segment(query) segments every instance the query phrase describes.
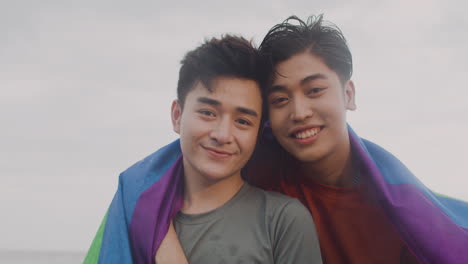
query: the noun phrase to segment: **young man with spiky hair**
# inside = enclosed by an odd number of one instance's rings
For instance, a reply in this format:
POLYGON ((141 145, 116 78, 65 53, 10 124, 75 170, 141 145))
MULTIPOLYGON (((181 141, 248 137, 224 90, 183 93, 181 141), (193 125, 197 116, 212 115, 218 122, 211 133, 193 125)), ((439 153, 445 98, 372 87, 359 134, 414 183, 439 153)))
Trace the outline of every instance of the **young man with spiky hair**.
POLYGON ((316 224, 324 263, 468 263, 468 255, 465 249, 468 242, 468 204, 438 195, 429 190, 410 173, 408 169, 391 154, 375 144, 358 137, 346 123, 346 111, 355 109, 355 86, 351 79, 353 68, 351 52, 341 31, 334 25, 323 21, 322 16, 311 16, 306 22, 292 16, 271 29, 260 46, 260 51, 270 63, 270 76, 265 95, 273 140, 263 139, 252 164, 263 173, 250 173, 251 180, 264 188, 273 189, 301 200, 311 212, 316 224))
POLYGON ((182 207, 173 220, 176 232, 189 263, 316 263, 320 262, 320 255, 313 222, 309 212, 300 202, 282 195, 267 192, 245 183, 241 176, 241 170, 250 158, 256 145, 257 134, 262 123, 262 101, 259 77, 259 58, 255 49, 245 39, 227 36, 220 40, 213 39, 185 56, 180 71, 178 90, 178 99, 172 103, 172 119, 174 131, 180 135, 184 183, 182 207))
MULTIPOLYGON (((272 187, 291 196, 299 198, 309 208, 316 220, 323 255, 325 263, 418 263, 398 234, 383 210, 372 197, 367 195, 368 177, 359 160, 353 153, 346 121, 346 110, 356 110, 355 97, 355 87, 351 79, 353 65, 351 53, 344 37, 339 29, 331 25, 325 25, 320 16, 311 18, 306 22, 294 17, 272 28, 262 42, 260 50, 270 61, 275 73, 271 77, 266 93, 266 100, 272 132, 276 140, 297 165, 281 164, 286 172, 281 179, 277 179, 272 187)), ((270 143, 266 148, 273 148, 270 143)))
POLYGON ((109 210, 98 263, 184 263, 186 259, 190 263, 321 263, 320 247, 312 218, 308 211, 298 200, 276 193, 269 192, 252 186, 245 182, 241 176, 241 170, 252 155, 262 121, 261 60, 257 50, 242 37, 226 36, 220 39, 211 39, 187 54, 182 61, 177 90, 178 99, 172 103, 171 113, 174 131, 180 135, 180 155, 169 170, 166 157, 174 154, 164 149, 135 165, 122 174, 119 190, 109 210), (180 241, 176 248, 164 247, 172 240, 180 241), (162 240, 169 227, 170 235, 162 240), (158 247, 165 249, 156 254, 158 247))

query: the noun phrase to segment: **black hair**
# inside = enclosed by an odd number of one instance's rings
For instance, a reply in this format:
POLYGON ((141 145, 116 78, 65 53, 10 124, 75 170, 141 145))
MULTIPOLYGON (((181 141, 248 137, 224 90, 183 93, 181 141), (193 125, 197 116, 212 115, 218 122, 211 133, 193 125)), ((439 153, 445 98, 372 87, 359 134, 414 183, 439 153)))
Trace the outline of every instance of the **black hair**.
POLYGON ((257 49, 248 41, 242 37, 226 35, 219 39, 215 38, 206 41, 200 46, 186 54, 181 62, 181 67, 179 73, 179 77, 177 89, 177 95, 180 105, 183 107, 187 95, 200 81, 210 92, 212 91, 211 82, 215 79, 221 77, 231 77, 257 81, 262 92, 264 85, 263 79, 265 74, 261 73, 265 68, 262 64, 262 59, 257 49))
POLYGON ((272 27, 263 40, 259 48, 261 53, 269 63, 269 71, 270 75, 275 72, 274 68, 277 64, 286 60, 297 54, 308 51, 312 54, 321 58, 325 64, 337 74, 343 84, 351 78, 353 70, 352 57, 347 42, 340 29, 335 25, 329 22, 323 21, 323 15, 307 17, 307 23, 295 16, 291 16, 281 23, 272 27))

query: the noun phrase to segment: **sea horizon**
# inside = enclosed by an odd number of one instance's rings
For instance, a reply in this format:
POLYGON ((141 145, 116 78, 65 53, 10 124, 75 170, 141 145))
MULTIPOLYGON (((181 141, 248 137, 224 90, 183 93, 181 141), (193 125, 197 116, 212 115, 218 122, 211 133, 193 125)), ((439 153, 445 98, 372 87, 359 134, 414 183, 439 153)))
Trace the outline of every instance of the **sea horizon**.
POLYGON ((27 264, 31 263, 38 264, 75 264, 82 263, 84 259, 86 252, 74 251, 51 251, 17 250, 0 250, 0 263, 5 264, 27 264))

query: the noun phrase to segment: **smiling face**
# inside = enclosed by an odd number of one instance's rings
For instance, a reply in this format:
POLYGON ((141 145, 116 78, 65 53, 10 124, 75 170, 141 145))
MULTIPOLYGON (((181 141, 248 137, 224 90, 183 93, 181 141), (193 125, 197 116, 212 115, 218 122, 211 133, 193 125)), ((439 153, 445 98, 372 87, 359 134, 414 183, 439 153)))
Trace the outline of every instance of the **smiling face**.
POLYGON ((209 182, 217 182, 232 176, 240 177, 240 171, 247 162, 252 154, 255 147, 261 119, 262 98, 258 84, 252 80, 219 77, 211 82, 212 93, 199 82, 187 95, 182 109, 178 101, 174 101, 172 107, 172 118, 174 131, 180 134, 180 140, 183 157, 184 170, 186 177, 199 177, 209 182))
POLYGON ((337 74, 333 71, 318 57, 307 51, 293 56, 287 60, 278 64, 276 68, 277 73, 275 77, 267 99, 270 120, 273 132, 279 143, 290 153, 298 159, 304 162, 316 162, 339 153, 346 152, 349 147, 349 141, 346 124, 346 111, 355 109, 354 97, 355 93, 353 84, 350 80, 342 84, 337 74))

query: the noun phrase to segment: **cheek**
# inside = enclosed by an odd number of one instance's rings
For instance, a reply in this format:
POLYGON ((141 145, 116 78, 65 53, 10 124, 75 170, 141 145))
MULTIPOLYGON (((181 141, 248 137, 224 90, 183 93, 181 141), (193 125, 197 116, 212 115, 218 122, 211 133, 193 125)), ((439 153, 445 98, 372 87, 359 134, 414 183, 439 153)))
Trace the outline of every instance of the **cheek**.
POLYGON ((281 137, 279 136, 281 135, 280 128, 282 127, 277 124, 271 124, 272 130, 272 132, 275 138, 279 140, 281 137))
POLYGON ((258 132, 257 131, 253 132, 253 130, 251 131, 241 131, 245 133, 240 133, 237 137, 240 143, 240 147, 243 154, 251 154, 253 151, 256 145, 257 136, 258 132))
POLYGON ((327 125, 329 127, 337 129, 337 128, 341 129, 341 128, 346 122, 346 111, 340 107, 333 107, 333 105, 329 105, 325 108, 321 108, 320 116, 324 121, 327 125))
POLYGON ((269 111, 269 118, 270 124, 272 128, 274 133, 282 127, 281 124, 285 124, 283 123, 287 122, 287 111, 286 111, 283 109, 274 109, 270 108, 269 111))
POLYGON ((313 108, 315 113, 319 115, 320 117, 325 118, 335 119, 343 114, 340 113, 344 112, 345 108, 343 98, 339 95, 341 94, 328 94, 327 96, 322 98, 322 100, 317 100, 315 103, 314 108, 313 108))
POLYGON ((209 124, 204 123, 200 121, 201 120, 195 117, 188 117, 181 122, 180 137, 192 141, 204 134, 206 134, 209 129, 209 124))

